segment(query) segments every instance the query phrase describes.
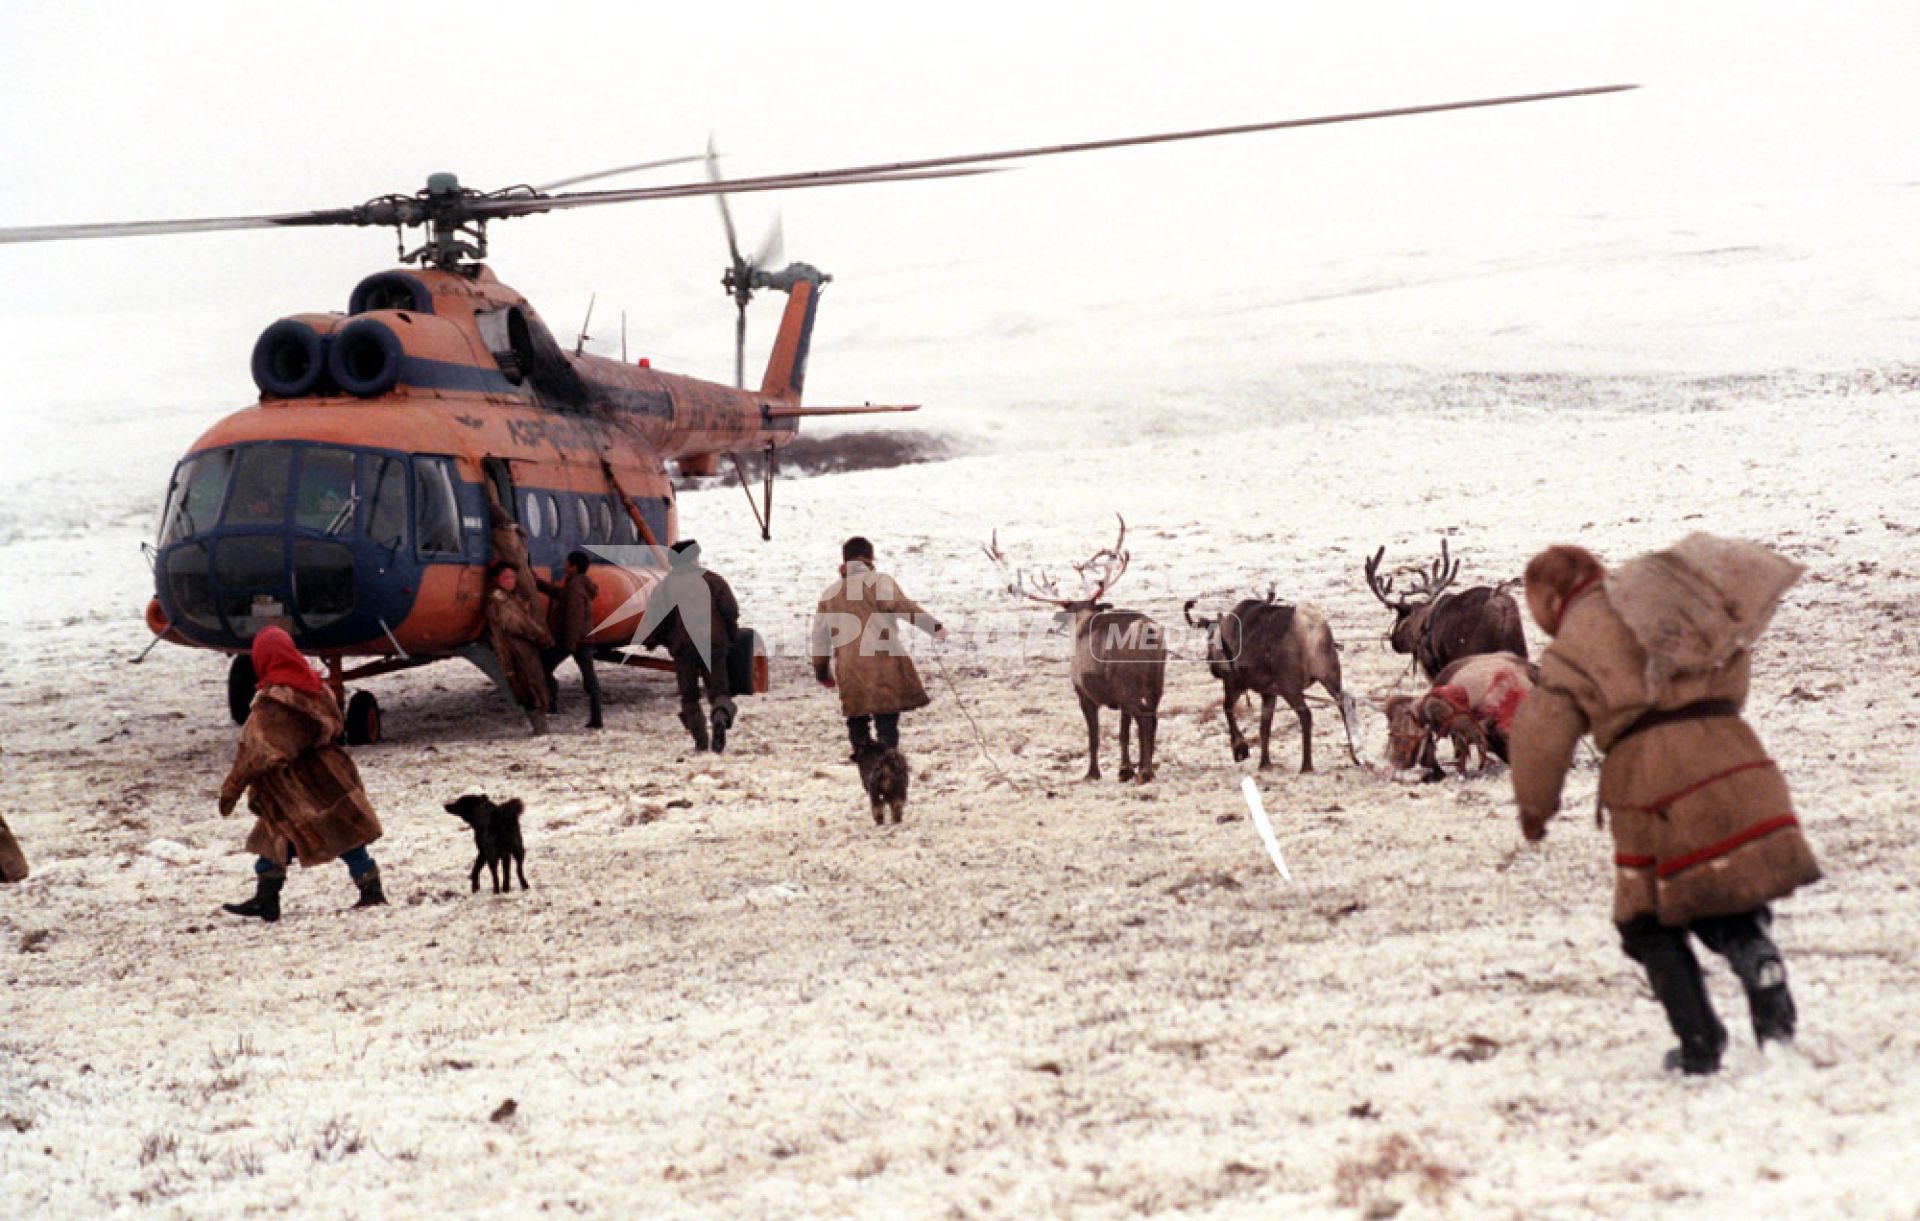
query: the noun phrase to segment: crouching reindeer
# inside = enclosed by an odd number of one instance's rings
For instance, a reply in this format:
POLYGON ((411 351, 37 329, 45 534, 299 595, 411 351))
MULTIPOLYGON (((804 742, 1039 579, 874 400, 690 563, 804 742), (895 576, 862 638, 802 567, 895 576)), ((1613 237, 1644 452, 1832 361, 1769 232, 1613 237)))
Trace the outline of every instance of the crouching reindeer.
POLYGON ((1505 652, 1467 657, 1447 665, 1429 691, 1419 696, 1397 695, 1388 700, 1389 761, 1396 770, 1422 766, 1424 781, 1438 781, 1445 775, 1437 756, 1437 742, 1444 737, 1453 743, 1457 770, 1464 777, 1472 754, 1478 751, 1480 771, 1485 769, 1489 751, 1503 762, 1508 762, 1508 737, 1517 710, 1537 682, 1538 669, 1518 655, 1505 652))
POLYGON ((1384 545, 1364 564, 1367 582, 1374 595, 1397 615, 1389 638, 1395 653, 1412 655, 1429 681, 1436 680, 1443 669, 1453 661, 1478 654, 1504 652, 1527 658, 1527 648, 1518 603, 1502 588, 1479 586, 1453 593, 1445 592, 1458 575, 1459 561, 1449 559, 1447 543, 1443 537, 1439 561, 1418 573, 1418 582, 1397 598, 1393 587, 1396 573, 1381 577, 1379 567, 1385 551, 1384 545))
POLYGON ((1301 773, 1312 772, 1312 714, 1305 697, 1306 688, 1317 682, 1333 697, 1345 730, 1350 758, 1360 763, 1352 738, 1353 699, 1342 690, 1341 669, 1335 641, 1323 614, 1316 607, 1275 602, 1271 589, 1264 600, 1249 597, 1220 618, 1195 618, 1191 612, 1199 599, 1188 600, 1182 610, 1188 624, 1207 633, 1209 671, 1224 683, 1223 701, 1234 760, 1245 760, 1252 752, 1236 721, 1235 709, 1241 695, 1250 691, 1261 695, 1260 768, 1271 765, 1269 749, 1271 726, 1277 699, 1283 699, 1298 719, 1302 751, 1301 773))
MULTIPOLYGON (((1009 591, 1058 608, 1057 620, 1071 624, 1075 641, 1071 679, 1087 724, 1089 763, 1086 780, 1099 780, 1099 716, 1101 707, 1120 712, 1120 782, 1137 779, 1142 785, 1153 781, 1158 708, 1164 687, 1167 652, 1162 626, 1141 612, 1114 609, 1102 599, 1124 574, 1131 559, 1124 547, 1126 525, 1122 517, 1117 542, 1074 567, 1090 590, 1079 598, 1063 597, 1054 581, 1041 572, 1029 590, 1025 572, 1016 570, 1009 580, 1009 591), (1140 761, 1137 773, 1130 755, 1130 736, 1135 723, 1139 725, 1140 761)), ((985 552, 1005 571, 1007 560, 998 547, 997 530, 985 552)))

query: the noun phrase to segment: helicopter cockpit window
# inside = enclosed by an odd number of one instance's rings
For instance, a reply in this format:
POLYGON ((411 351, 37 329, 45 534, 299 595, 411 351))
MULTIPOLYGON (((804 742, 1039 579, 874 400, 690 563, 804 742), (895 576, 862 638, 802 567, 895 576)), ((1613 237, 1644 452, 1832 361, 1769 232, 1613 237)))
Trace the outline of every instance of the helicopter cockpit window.
POLYGON ((339 534, 350 526, 358 498, 355 483, 355 456, 350 450, 310 446, 302 451, 295 500, 295 520, 298 527, 334 535, 339 534))
POLYGON ((215 524, 233 462, 233 449, 221 449, 191 456, 180 464, 176 472, 165 509, 158 541, 161 547, 197 535, 215 524))
POLYGON ((369 540, 382 546, 397 550, 404 541, 407 518, 407 476, 405 458, 391 455, 369 455, 366 485, 371 489, 366 516, 366 533, 369 540))
POLYGON ((281 525, 285 519, 292 452, 290 446, 279 444, 248 446, 240 450, 234 471, 232 492, 224 519, 226 525, 281 525))
POLYGON ((521 382, 528 366, 528 357, 531 351, 525 319, 517 307, 510 306, 490 311, 476 311, 473 316, 476 327, 503 374, 516 384, 521 382))
POLYGON ((445 458, 417 457, 415 461, 415 521, 417 548, 421 555, 459 555, 462 550, 457 497, 455 491, 451 461, 445 458))

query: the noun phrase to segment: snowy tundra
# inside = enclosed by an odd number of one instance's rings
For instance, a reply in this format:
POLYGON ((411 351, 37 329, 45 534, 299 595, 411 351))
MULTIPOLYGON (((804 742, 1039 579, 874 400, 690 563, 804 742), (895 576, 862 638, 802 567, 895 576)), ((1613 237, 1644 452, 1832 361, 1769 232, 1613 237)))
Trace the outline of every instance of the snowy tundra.
MULTIPOLYGON (((232 753, 221 658, 163 646, 134 668, 149 577, 135 554, 184 433, 130 417, 87 425, 142 478, 97 480, 53 457, 14 486, 69 493, 5 524, 0 666, 7 814, 35 873, 0 892, 0 1199, 8 1216, 472 1215, 731 1216, 1920 1216, 1919 849, 1911 832, 1920 705, 1920 483, 1913 479, 1920 382, 1906 319, 1788 352, 1771 343, 1785 328, 1730 299, 1700 341, 1732 353, 1714 371, 1665 372, 1622 294, 1601 351, 1549 333, 1531 363, 1491 346, 1492 375, 1455 361, 1295 363, 1227 403, 1005 405, 962 459, 789 484, 765 546, 732 488, 688 492, 682 519, 776 645, 772 693, 749 701, 725 756, 690 756, 660 675, 606 671, 608 730, 592 735, 569 667, 555 735, 538 740, 477 671, 453 663, 378 681, 390 740, 356 755, 388 834, 375 847, 394 906, 355 913, 344 869, 295 871, 273 927, 219 913, 250 886, 242 819, 219 819, 213 800, 232 753), (1757 650, 1749 718, 1781 763, 1828 878, 1778 909, 1802 1025, 1798 1051, 1763 1057, 1738 1036, 1720 1076, 1685 1082, 1659 1072, 1665 1022, 1609 925, 1610 847, 1585 810, 1597 771, 1587 759, 1546 842, 1521 845, 1502 768, 1426 786, 1384 771, 1384 698, 1415 687, 1361 571, 1376 545, 1410 557, 1448 536, 1466 585, 1514 576, 1543 543, 1576 540, 1617 561, 1701 529, 1764 541, 1809 566, 1757 650), (1172 625, 1190 596, 1218 605, 1268 588, 1326 611, 1359 709, 1363 768, 1323 735, 1319 770, 1258 773, 1293 879, 1274 870, 1247 815, 1213 680, 1191 646, 1169 666, 1154 784, 1082 783, 1084 740, 1063 636, 965 628, 1045 618, 1011 599, 978 547, 990 532, 1058 571, 1104 543, 1123 509, 1134 562, 1115 599, 1172 625), (834 702, 792 652, 848 532, 874 538, 882 566, 956 634, 918 659, 935 704, 904 722, 915 804, 900 827, 871 824, 834 702), (441 803, 478 790, 523 800, 529 892, 469 894, 470 835, 441 803), (1060 444, 1090 412, 1133 425, 1060 444)), ((1738 985, 1709 957, 1710 989, 1731 1029, 1745 1024, 1738 985)), ((1388 300, 1343 298, 1312 316, 1329 333, 1388 300)), ((1291 718, 1279 718, 1275 759, 1291 759, 1291 718)), ((1408 334, 1444 354, 1457 336, 1408 334)))

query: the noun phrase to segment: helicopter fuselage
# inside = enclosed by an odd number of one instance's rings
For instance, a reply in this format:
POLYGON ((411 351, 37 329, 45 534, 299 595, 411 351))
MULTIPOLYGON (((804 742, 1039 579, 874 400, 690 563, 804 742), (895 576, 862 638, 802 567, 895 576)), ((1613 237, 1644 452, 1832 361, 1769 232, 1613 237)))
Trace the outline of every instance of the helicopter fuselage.
MULTIPOLYGON (((269 326, 254 354, 260 401, 221 420, 196 441, 179 464, 162 509, 148 625, 165 640, 237 652, 268 622, 286 625, 304 651, 327 658, 449 656, 482 634, 490 503, 498 503, 524 528, 532 566, 549 571, 575 549, 645 557, 679 537, 668 460, 693 473, 710 473, 719 454, 778 448, 796 435, 798 402, 818 285, 804 282, 792 292, 762 389, 757 393, 561 349, 525 300, 479 268, 378 273, 361 283, 346 314, 296 315, 269 326)), ((636 597, 653 580, 645 563, 596 564, 595 645, 627 644, 639 624, 636 597)))

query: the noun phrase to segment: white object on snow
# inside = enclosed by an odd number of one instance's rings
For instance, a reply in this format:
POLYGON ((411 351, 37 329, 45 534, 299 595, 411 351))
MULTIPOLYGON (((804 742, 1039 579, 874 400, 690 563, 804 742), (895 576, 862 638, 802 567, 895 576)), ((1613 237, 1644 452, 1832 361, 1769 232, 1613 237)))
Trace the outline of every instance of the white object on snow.
POLYGON ((1242 778, 1242 789, 1253 820, 1268 852, 1283 878, 1290 882, 1291 876, 1283 858, 1274 830, 1264 809, 1257 785, 1252 775, 1242 778))

